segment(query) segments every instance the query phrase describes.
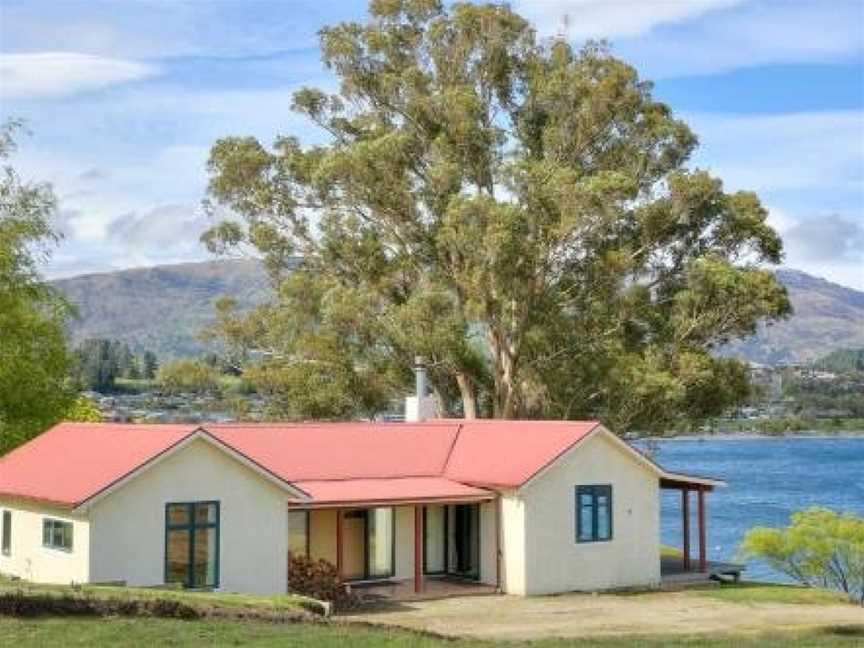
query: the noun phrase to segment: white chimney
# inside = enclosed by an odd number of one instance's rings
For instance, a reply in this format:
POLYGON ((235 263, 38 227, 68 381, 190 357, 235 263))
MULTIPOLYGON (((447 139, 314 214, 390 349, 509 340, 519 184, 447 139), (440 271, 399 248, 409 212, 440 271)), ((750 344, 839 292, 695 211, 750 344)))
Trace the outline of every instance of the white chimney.
POLYGON ((406 398, 405 413, 405 422, 417 422, 433 418, 436 418, 436 406, 435 399, 427 394, 427 373, 425 360, 421 355, 415 358, 414 372, 415 370, 415 396, 406 398))

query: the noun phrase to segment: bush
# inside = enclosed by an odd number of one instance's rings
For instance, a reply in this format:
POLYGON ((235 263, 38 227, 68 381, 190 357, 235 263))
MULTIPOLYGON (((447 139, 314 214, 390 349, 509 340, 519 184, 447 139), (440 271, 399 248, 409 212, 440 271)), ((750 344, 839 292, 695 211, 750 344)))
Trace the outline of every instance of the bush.
POLYGON ((741 549, 744 556, 763 560, 776 570, 807 586, 815 586, 839 590, 864 607, 864 518, 849 513, 841 514, 822 508, 816 507, 792 514, 790 526, 781 529, 762 527, 751 529, 744 538, 741 549))
POLYGON ((343 583, 335 566, 324 559, 314 560, 305 556, 289 556, 289 591, 323 601, 332 602, 336 609, 342 610, 354 607, 360 602, 357 596, 350 593, 343 583))
POLYGON ((205 615, 203 611, 180 601, 165 598, 143 599, 99 598, 87 595, 30 593, 18 590, 0 593, 0 615, 20 617, 53 616, 136 616, 183 619, 197 619, 205 615))

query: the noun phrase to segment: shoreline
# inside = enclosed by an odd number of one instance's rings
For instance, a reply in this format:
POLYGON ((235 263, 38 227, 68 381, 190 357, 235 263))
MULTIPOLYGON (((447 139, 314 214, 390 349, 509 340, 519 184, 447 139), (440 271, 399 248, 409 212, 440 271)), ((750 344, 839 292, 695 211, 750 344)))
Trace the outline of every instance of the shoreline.
POLYGON ((673 436, 645 436, 635 437, 632 441, 731 441, 754 440, 807 440, 864 439, 864 430, 857 430, 853 431, 843 430, 835 433, 819 431, 813 433, 797 432, 786 434, 767 434, 755 432, 737 432, 706 434, 688 434, 673 436))

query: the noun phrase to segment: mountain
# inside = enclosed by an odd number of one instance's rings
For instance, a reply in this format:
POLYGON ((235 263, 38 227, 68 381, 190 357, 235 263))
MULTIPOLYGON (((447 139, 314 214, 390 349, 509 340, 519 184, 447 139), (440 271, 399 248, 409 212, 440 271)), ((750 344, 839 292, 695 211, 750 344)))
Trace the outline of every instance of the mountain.
POLYGON ((221 296, 231 296, 243 308, 249 308, 264 301, 269 291, 266 274, 258 261, 244 259, 178 264, 79 276, 52 281, 78 309, 78 317, 70 323, 70 332, 73 345, 87 338, 113 338, 129 343, 133 351, 152 350, 160 359, 201 354, 209 348, 196 337, 199 331, 214 320, 214 302, 221 296))
POLYGON ((762 326, 757 334, 745 340, 734 342, 723 349, 722 354, 765 364, 812 362, 836 350, 864 346, 864 293, 792 269, 781 269, 776 272, 777 277, 787 288, 795 313, 787 320, 768 326, 762 326))
MULTIPOLYGON (((197 332, 213 320, 215 300, 224 294, 235 298, 241 307, 248 308, 263 302, 269 291, 266 275, 259 262, 249 260, 221 260, 79 276, 53 282, 79 308, 79 318, 71 324, 70 332, 74 343, 93 336, 124 340, 137 349, 151 349, 163 358, 200 354, 208 348, 196 338, 197 332)), ((864 293, 798 271, 782 269, 777 271, 777 277, 788 289, 795 313, 789 320, 762 328, 754 337, 725 346, 721 354, 767 364, 813 361, 841 348, 864 347, 864 293)))

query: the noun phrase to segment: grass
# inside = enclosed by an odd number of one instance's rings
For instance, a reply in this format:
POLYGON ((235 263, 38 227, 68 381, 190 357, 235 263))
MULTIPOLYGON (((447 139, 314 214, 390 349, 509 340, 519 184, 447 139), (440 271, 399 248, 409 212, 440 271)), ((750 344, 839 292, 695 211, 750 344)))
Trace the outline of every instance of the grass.
POLYGON ((307 599, 299 596, 289 595, 260 596, 234 593, 193 591, 167 588, 136 588, 101 585, 84 585, 73 588, 69 586, 15 582, 0 576, 0 592, 21 590, 28 592, 60 595, 69 594, 102 598, 137 599, 167 599, 179 601, 200 609, 208 609, 219 608, 232 611, 255 611, 270 614, 297 611, 302 608, 307 599))
POLYGON ((673 557, 678 558, 683 556, 682 550, 678 548, 666 545, 661 545, 661 557, 673 557))
MULTIPOLYGON (((740 603, 773 603, 823 605, 832 605, 848 603, 849 599, 840 593, 821 589, 790 585, 770 584, 754 582, 744 582, 736 584, 725 584, 711 589, 691 590, 694 595, 709 597, 719 600, 740 603)), ((864 618, 864 610, 861 617, 864 618)))
POLYGON ((805 646, 813 648, 859 646, 864 638, 864 626, 828 629, 818 631, 765 633, 722 637, 699 635, 676 636, 672 635, 632 636, 606 638, 551 639, 528 642, 497 642, 471 639, 449 640, 403 631, 330 624, 280 624, 248 622, 209 621, 184 621, 157 619, 86 619, 50 618, 37 621, 0 618, 0 643, 23 648, 30 646, 61 645, 69 647, 88 646, 182 646, 188 645, 317 648, 494 648, 526 646, 533 648, 659 648, 674 647, 725 648, 779 648, 789 646, 805 646))

